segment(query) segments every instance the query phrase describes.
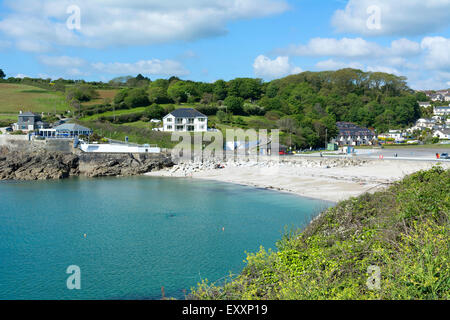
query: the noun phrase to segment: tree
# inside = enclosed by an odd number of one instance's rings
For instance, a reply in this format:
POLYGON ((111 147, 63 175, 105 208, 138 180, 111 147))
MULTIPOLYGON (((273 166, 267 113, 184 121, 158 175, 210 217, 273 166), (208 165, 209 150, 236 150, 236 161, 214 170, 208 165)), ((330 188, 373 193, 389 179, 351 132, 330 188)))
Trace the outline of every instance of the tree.
POLYGON ((128 91, 128 93, 124 100, 125 105, 129 108, 135 108, 139 107, 148 106, 150 103, 147 92, 145 89, 141 88, 136 88, 128 91))
POLYGON ((178 104, 186 102, 188 98, 188 90, 187 85, 185 82, 181 81, 175 81, 177 82, 172 82, 172 83, 167 90, 167 93, 170 98, 178 104))
POLYGON ((281 130, 287 132, 289 135, 289 144, 291 148, 292 146, 292 134, 297 130, 298 124, 296 120, 292 118, 288 117, 286 117, 277 121, 278 126, 280 129, 281 130))
POLYGON ((243 111, 244 99, 240 97, 230 96, 224 100, 224 104, 227 108, 227 111, 230 112, 235 115, 242 115, 243 113, 243 111))
POLYGON ((214 83, 213 93, 215 97, 216 100, 224 100, 227 96, 227 85, 225 81, 223 80, 219 80, 214 83))
POLYGON ((3 71, 4 70, 0 69, 0 79, 3 79, 7 76, 6 75, 3 71))
POLYGON ((150 84, 148 92, 150 101, 153 103, 161 104, 170 103, 171 101, 167 93, 167 90, 169 86, 169 81, 164 79, 159 79, 154 81, 150 84))
POLYGON ((145 112, 146 116, 150 119, 162 119, 166 114, 165 110, 161 106, 157 104, 154 104, 149 107, 146 108, 145 112))
POLYGON ((260 98, 262 91, 262 79, 241 78, 237 78, 232 80, 228 83, 228 95, 233 96, 240 97, 244 99, 250 99, 255 100, 260 98))
POLYGON ((73 99, 75 99, 81 102, 87 102, 98 97, 99 95, 97 91, 92 87, 90 85, 82 84, 81 85, 77 85, 72 87, 69 87, 66 91, 66 98, 69 102, 73 99))

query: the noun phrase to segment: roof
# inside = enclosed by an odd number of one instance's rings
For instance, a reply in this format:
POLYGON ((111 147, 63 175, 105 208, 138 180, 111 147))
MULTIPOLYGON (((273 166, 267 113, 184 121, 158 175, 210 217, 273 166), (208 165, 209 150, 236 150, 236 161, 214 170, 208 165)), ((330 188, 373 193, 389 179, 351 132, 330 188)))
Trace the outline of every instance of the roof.
POLYGON ((18 115, 20 116, 18 117, 23 116, 28 116, 28 117, 30 116, 35 117, 39 117, 39 115, 31 112, 25 112, 18 115))
POLYGON ((169 115, 173 115, 174 117, 185 118, 191 118, 202 117, 206 118, 207 116, 196 110, 192 108, 179 108, 181 109, 177 109, 170 113, 169 115))
POLYGON ((336 124, 339 130, 339 136, 375 136, 374 132, 368 129, 349 122, 337 122, 336 124))
POLYGON ((74 123, 66 123, 53 128, 57 131, 91 131, 91 129, 85 127, 74 123))
POLYGON ((439 129, 435 131, 438 131, 447 135, 450 135, 450 129, 439 129))

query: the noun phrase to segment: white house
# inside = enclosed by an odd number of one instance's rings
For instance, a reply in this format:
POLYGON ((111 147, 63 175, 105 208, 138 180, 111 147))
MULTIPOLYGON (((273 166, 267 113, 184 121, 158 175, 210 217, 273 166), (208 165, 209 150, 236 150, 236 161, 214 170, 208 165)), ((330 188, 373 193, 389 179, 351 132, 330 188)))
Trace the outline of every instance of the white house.
POLYGON ((450 106, 437 106, 439 107, 434 107, 434 115, 441 116, 443 116, 450 115, 450 106))
POLYGON ((379 138, 386 138, 395 139, 395 141, 400 141, 400 142, 405 140, 406 133, 404 133, 400 130, 389 130, 389 132, 385 134, 381 135, 379 135, 379 138))
POLYGON ((432 94, 430 98, 431 98, 431 100, 435 102, 439 101, 443 101, 445 100, 445 96, 443 94, 439 93, 435 94, 432 94))
POLYGON ((433 135, 433 137, 436 137, 442 139, 450 140, 450 129, 439 129, 441 130, 436 130, 433 135))
POLYGON ((418 102, 420 107, 430 107, 431 105, 431 103, 429 102, 418 102))
POLYGON ((196 110, 191 108, 182 108, 173 111, 167 115, 163 118, 163 131, 168 132, 208 132, 208 117, 196 110))

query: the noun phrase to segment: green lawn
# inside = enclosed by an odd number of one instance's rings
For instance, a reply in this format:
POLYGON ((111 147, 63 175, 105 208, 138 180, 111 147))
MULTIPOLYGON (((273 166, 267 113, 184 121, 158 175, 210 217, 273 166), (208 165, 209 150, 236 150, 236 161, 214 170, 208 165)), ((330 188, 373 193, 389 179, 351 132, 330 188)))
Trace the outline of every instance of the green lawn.
POLYGON ((70 108, 62 93, 50 91, 31 86, 19 84, 0 83, 0 114, 14 114, 17 116, 20 110, 24 111, 29 111, 37 113, 52 113, 56 112, 61 113, 71 109, 70 108))
POLYGON ((101 117, 108 117, 116 115, 117 116, 126 114, 130 114, 137 113, 145 111, 146 107, 138 107, 140 108, 129 109, 125 109, 113 111, 110 111, 89 116, 81 118, 81 120, 86 121, 91 121, 96 120, 101 117))

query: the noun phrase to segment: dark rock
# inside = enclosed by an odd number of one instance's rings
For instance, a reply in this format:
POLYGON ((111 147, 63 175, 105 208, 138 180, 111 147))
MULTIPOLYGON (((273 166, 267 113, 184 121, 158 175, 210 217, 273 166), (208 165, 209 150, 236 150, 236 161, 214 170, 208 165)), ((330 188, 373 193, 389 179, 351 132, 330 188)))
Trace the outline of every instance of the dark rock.
POLYGON ((90 177, 117 176, 128 176, 144 174, 153 170, 173 166, 173 162, 169 156, 161 155, 151 155, 143 154, 136 156, 129 154, 87 154, 83 153, 79 155, 68 153, 41 151, 29 152, 9 151, 2 148, 0 151, 0 180, 38 180, 61 179, 82 175, 90 177))

